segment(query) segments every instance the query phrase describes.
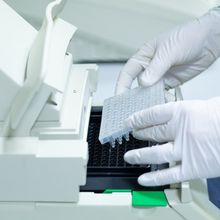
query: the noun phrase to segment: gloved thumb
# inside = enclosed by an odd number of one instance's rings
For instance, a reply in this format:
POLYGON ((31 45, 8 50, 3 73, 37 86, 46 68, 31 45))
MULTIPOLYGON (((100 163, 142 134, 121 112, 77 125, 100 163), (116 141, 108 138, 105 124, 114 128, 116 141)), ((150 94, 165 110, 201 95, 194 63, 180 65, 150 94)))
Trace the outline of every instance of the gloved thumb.
POLYGON ((139 84, 142 86, 147 87, 151 86, 160 80, 166 73, 171 67, 171 60, 168 55, 167 50, 166 48, 160 48, 159 50, 158 48, 155 54, 148 67, 139 75, 138 80, 139 84))

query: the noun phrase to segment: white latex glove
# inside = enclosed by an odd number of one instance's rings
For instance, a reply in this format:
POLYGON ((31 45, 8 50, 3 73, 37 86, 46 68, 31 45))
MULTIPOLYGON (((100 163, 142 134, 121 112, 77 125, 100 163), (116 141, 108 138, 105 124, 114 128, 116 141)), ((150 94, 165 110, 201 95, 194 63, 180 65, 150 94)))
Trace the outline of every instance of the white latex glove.
POLYGON ((129 117, 125 122, 126 126, 134 129, 133 135, 139 139, 154 140, 158 142, 170 141, 168 143, 140 149, 127 152, 124 156, 125 161, 131 164, 159 164, 169 162, 181 161, 180 165, 175 166, 164 170, 143 174, 138 179, 139 184, 146 186, 165 185, 198 178, 210 178, 220 176, 220 97, 206 101, 187 101, 171 102, 163 105, 159 105, 136 113, 129 117))
POLYGON ((162 78, 164 78, 165 84, 168 88, 173 88, 196 76, 208 68, 220 55, 220 8, 215 8, 203 16, 192 21, 191 22, 176 28, 172 31, 161 35, 152 41, 147 43, 126 63, 119 76, 116 87, 115 93, 118 94, 122 93, 130 88, 134 79, 138 78, 138 81, 141 86, 151 86, 162 78))

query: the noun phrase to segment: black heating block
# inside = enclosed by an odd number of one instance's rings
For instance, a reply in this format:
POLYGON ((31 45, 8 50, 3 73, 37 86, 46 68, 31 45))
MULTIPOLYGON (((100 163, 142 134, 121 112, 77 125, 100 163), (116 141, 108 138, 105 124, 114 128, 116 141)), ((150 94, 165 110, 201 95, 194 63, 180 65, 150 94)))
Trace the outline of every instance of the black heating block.
POLYGON ((124 154, 129 150, 147 147, 154 145, 155 143, 147 141, 141 141, 134 138, 130 136, 130 141, 123 140, 123 143, 120 145, 117 143, 114 149, 108 143, 103 145, 98 141, 102 113, 101 108, 93 108, 90 119, 89 125, 88 138, 87 138, 89 149, 89 159, 87 167, 87 181, 86 185, 81 187, 81 191, 87 191, 102 192, 106 189, 120 189, 143 190, 163 190, 169 186, 157 187, 144 187, 140 186, 137 182, 137 177, 144 173, 163 168, 168 167, 168 164, 158 165, 131 165, 125 162, 123 158, 124 154))

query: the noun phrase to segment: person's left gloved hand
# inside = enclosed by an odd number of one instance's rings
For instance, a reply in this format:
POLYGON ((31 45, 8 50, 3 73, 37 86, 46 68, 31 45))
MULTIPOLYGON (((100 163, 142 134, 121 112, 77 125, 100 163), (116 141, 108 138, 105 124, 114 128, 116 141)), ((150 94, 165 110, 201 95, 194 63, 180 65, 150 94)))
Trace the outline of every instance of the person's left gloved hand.
POLYGON ((140 149, 127 152, 124 156, 125 161, 132 164, 159 164, 169 162, 181 161, 181 164, 167 169, 144 174, 139 177, 138 180, 139 184, 146 186, 165 185, 189 180, 199 178, 210 178, 220 176, 220 98, 216 98, 206 101, 185 101, 173 102, 162 105, 155 106, 151 108, 138 112, 129 117, 125 122, 126 126, 132 128, 134 137, 144 140, 153 140, 159 142, 168 142, 168 143, 140 149))
POLYGON ((168 32, 160 34, 159 36, 143 45, 138 52, 133 55, 124 66, 119 75, 116 86, 115 93, 116 95, 123 93, 131 88, 132 82, 137 78, 139 85, 144 87, 148 87, 153 85, 160 80, 163 79, 164 83, 167 88, 174 88, 182 84, 203 72, 213 64, 220 55, 220 7, 212 9, 206 14, 187 23, 179 26, 168 32))

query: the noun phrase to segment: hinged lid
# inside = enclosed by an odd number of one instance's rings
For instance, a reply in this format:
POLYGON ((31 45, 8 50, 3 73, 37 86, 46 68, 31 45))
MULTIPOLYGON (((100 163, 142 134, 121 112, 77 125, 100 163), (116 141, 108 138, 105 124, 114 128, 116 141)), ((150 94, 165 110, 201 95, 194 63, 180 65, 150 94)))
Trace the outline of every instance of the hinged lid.
MULTIPOLYGON (((39 101, 38 109, 34 108, 32 119, 28 121, 33 124, 47 101, 51 93, 55 91, 63 91, 64 83, 67 79, 67 74, 63 74, 66 52, 68 45, 76 29, 74 26, 62 20, 57 17, 62 10, 66 1, 67 0, 55 0, 48 5, 46 9, 46 14, 42 26, 37 35, 33 43, 29 54, 25 79, 24 83, 15 98, 5 122, 3 131, 5 136, 9 136, 12 132, 11 131, 16 129, 27 113, 29 107, 33 101, 39 101), (34 98, 41 92, 39 91, 44 90, 39 98, 34 98)), ((32 127, 29 123, 27 126, 32 127)))

